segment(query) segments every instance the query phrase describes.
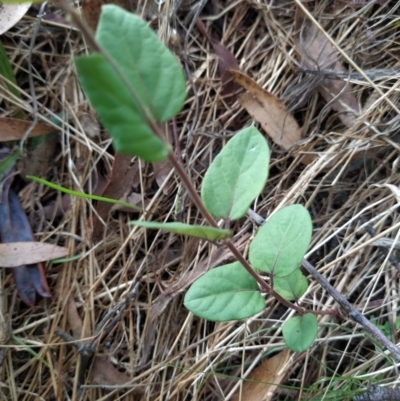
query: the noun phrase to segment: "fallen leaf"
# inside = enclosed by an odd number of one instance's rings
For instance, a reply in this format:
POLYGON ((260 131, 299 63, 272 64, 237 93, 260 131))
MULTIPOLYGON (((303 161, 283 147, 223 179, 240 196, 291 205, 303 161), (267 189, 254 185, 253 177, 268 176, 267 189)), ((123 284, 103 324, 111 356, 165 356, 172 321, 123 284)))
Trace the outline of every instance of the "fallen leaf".
POLYGON ((202 21, 199 18, 196 22, 196 26, 200 31, 209 41, 218 57, 218 66, 222 84, 223 84, 223 96, 229 97, 228 104, 233 103, 236 98, 231 96, 239 92, 240 86, 232 81, 232 77, 229 73, 230 70, 240 70, 239 64, 236 58, 231 51, 224 46, 213 39, 207 31, 202 21))
POLYGON ((69 296, 67 301, 66 308, 67 320, 71 330, 73 337, 77 340, 79 340, 83 338, 83 323, 78 312, 76 303, 73 297, 69 296))
MULTIPOLYGON (((110 179, 101 196, 115 199, 119 199, 127 192, 131 189, 134 176, 133 172, 135 167, 131 163, 131 157, 117 153, 116 152, 114 159, 110 179)), ((102 202, 98 202, 96 209, 97 213, 103 221, 107 221, 108 217, 113 205, 112 203, 102 202)), ((93 238, 95 242, 102 238, 104 226, 100 219, 95 216, 93 226, 93 238)))
POLYGON ((101 385, 108 386, 123 385, 130 381, 130 379, 125 373, 121 372, 116 368, 112 364, 108 358, 104 357, 95 357, 91 371, 90 376, 91 380, 95 383, 101 385))
MULTIPOLYGON (((21 139, 32 124, 32 122, 13 118, 5 117, 0 117, 0 142, 2 142, 21 139)), ((36 125, 28 137, 32 137, 44 135, 56 132, 58 130, 52 126, 45 124, 41 123, 37 123, 36 125)))
POLYGON ((95 120, 90 115, 86 113, 82 113, 78 118, 83 130, 87 136, 88 135, 90 138, 94 138, 100 134, 100 127, 99 123, 95 120))
POLYGON ((265 131, 275 143, 287 150, 303 138, 301 130, 293 116, 289 113, 285 105, 275 96, 261 87, 254 81, 246 75, 238 71, 230 70, 230 72, 233 77, 234 81, 244 87, 248 92, 239 97, 239 102, 257 122, 259 122, 265 131))
MULTIPOLYGON (((142 199, 142 195, 138 193, 133 192, 127 196, 124 196, 118 200, 120 200, 129 203, 132 205, 145 209, 149 204, 150 202, 149 200, 145 198, 143 204, 142 199)), ((111 209, 112 213, 114 211, 120 211, 126 213, 136 213, 138 212, 133 209, 122 205, 114 204, 111 209)))
MULTIPOLYGON (((159 187, 161 187, 173 168, 169 160, 164 160, 166 161, 155 163, 153 163, 153 168, 155 175, 155 179, 159 187)), ((163 192, 165 195, 168 194, 169 189, 165 186, 164 185, 163 192)))
POLYGON ((68 254, 68 250, 66 248, 47 243, 37 242, 12 242, 10 243, 6 243, 0 244, 0 267, 16 267, 23 264, 31 264, 64 257, 68 254))
POLYGON ((25 180, 27 175, 33 175, 41 177, 46 176, 49 170, 53 169, 53 163, 56 147, 59 141, 59 137, 58 133, 53 133, 51 134, 32 139, 29 147, 17 166, 20 167, 20 174, 25 180))
MULTIPOLYGON (((28 242, 34 242, 35 240, 28 220, 16 194, 10 187, 12 180, 12 176, 4 182, 2 188, 2 199, 0 203, 0 236, 3 243, 28 242)), ((35 303, 36 292, 43 297, 47 298, 51 296, 44 272, 43 265, 39 262, 33 264, 31 260, 28 264, 23 264, 15 266, 12 271, 16 287, 19 295, 24 302, 29 306, 33 307, 35 303)))
POLYGON ((254 369, 246 378, 241 389, 239 388, 237 392, 232 399, 234 401, 244 400, 249 401, 270 401, 274 395, 277 388, 284 378, 287 371, 286 367, 291 353, 291 350, 285 349, 272 357, 263 361, 261 365, 254 369))
MULTIPOLYGON (((317 69, 329 69, 339 73, 344 73, 345 70, 340 62, 337 54, 337 50, 333 47, 324 34, 318 28, 314 23, 307 18, 301 8, 297 7, 295 19, 295 27, 297 34, 295 37, 295 46, 296 52, 301 56, 301 67, 317 69)), ((342 80, 326 79, 321 80, 318 90, 321 95, 330 106, 339 113, 338 116, 346 127, 352 127, 355 123, 360 112, 359 104, 353 93, 354 91, 351 84, 342 80)))
POLYGON ((31 1, 26 3, 11 4, 9 3, 0 3, 0 35, 6 32, 12 27, 25 15, 31 4, 31 1))
POLYGON ((43 207, 43 212, 45 219, 50 221, 51 220, 64 215, 64 214, 69 208, 71 204, 72 197, 68 194, 64 194, 60 196, 62 197, 58 197, 55 201, 50 204, 43 207))

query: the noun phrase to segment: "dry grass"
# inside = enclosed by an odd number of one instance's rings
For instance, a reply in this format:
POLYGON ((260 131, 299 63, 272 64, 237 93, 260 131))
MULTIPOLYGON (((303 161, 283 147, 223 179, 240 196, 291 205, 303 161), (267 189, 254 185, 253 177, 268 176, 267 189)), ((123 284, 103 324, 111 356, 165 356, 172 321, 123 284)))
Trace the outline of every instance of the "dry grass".
MULTIPOLYGON (((138 281, 138 296, 125 310, 115 328, 98 344, 96 355, 103 355, 130 378, 129 386, 106 388, 88 379, 81 400, 228 400, 261 358, 282 348, 281 324, 292 314, 268 298, 266 311, 246 322, 212 323, 193 316, 183 307, 182 296, 190 271, 197 275, 210 267, 231 259, 226 250, 191 239, 126 226, 132 215, 114 212, 108 222, 104 241, 93 245, 90 228, 95 209, 91 202, 77 198, 60 218, 44 219, 43 207, 61 196, 52 190, 30 182, 20 195, 38 239, 68 246, 71 255, 82 255, 77 260, 45 267, 53 299, 39 301, 34 311, 12 300, 15 292, 10 273, 2 270, 1 312, 6 322, 11 319, 12 333, 26 345, 11 340, 2 367, 0 397, 5 400, 66 400, 76 398, 79 361, 76 350, 53 333, 57 326, 68 332, 72 323, 67 318, 68 298, 73 297, 82 320, 84 335, 89 339, 105 314, 124 300, 138 281), (156 282, 160 283, 168 295, 162 295, 156 282)), ((223 27, 222 43, 236 55, 242 70, 267 89, 290 104, 309 141, 313 142, 320 158, 303 167, 298 156, 283 151, 273 144, 270 179, 253 208, 264 217, 279 206, 298 202, 306 204, 312 214, 315 230, 308 258, 343 295, 381 325, 389 321, 393 342, 399 341, 395 328, 398 308, 398 273, 381 251, 371 245, 370 237, 361 226, 364 216, 377 232, 394 239, 399 236, 398 198, 386 184, 399 185, 398 87, 398 72, 400 2, 390 0, 383 5, 369 4, 351 7, 345 1, 309 1, 306 6, 348 60, 340 56, 346 68, 362 69, 350 79, 363 111, 355 126, 346 128, 314 90, 320 77, 301 73, 294 49, 294 22, 296 1, 246 1, 216 2, 223 27), (387 75, 369 78, 370 71, 384 69, 387 75)), ((113 157, 107 133, 89 135, 81 117, 85 112, 94 115, 82 93, 74 71, 73 56, 86 50, 79 33, 65 26, 43 21, 32 53, 34 82, 39 114, 42 119, 57 118, 63 127, 56 153, 40 160, 42 177, 77 190, 93 191, 93 177, 109 175, 113 157)), ((187 32, 194 15, 186 11, 170 14, 173 4, 167 0, 159 9, 146 14, 165 42, 169 42, 191 76, 185 108, 176 120, 186 170, 199 190, 206 166, 235 130, 252 123, 250 116, 236 103, 229 107, 221 98, 221 88, 215 53, 206 39, 195 28, 187 32), (176 27, 181 40, 170 42, 171 27, 176 27)), ((274 400, 316 399, 351 399, 352 391, 364 389, 369 380, 393 387, 399 382, 396 364, 361 329, 345 317, 320 317, 318 339, 308 352, 291 356, 282 387, 278 388, 274 400)), ((169 174, 162 188, 156 183, 153 166, 138 162, 133 189, 147 199, 155 220, 162 221, 179 213, 186 222, 203 221, 174 174, 169 174), (185 209, 176 210, 181 201, 185 209)), ((36 19, 27 16, 2 38, 24 96, 20 106, 28 115, 32 112, 27 63, 30 39, 36 19)), ((313 309, 336 308, 333 298, 311 279, 309 287, 302 304, 313 309)), ((247 252, 250 238, 257 228, 248 217, 235 224, 240 250, 247 252)), ((10 94, 5 90, 1 111, 3 116, 11 115, 10 94)), ((215 19, 202 14, 207 26, 215 19)))

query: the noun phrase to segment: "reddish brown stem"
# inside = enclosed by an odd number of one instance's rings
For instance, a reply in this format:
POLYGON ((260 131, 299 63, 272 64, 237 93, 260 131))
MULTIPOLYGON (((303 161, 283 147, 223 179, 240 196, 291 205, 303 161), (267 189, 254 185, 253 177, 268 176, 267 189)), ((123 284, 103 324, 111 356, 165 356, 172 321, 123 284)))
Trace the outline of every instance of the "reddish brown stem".
MULTIPOLYGON (((165 139, 159 127, 152 119, 141 104, 140 100, 123 75, 120 71, 118 67, 110 57, 106 54, 97 43, 92 31, 90 29, 79 16, 74 8, 66 0, 57 0, 56 3, 65 11, 70 14, 73 20, 84 36, 86 40, 93 50, 104 55, 118 75, 127 86, 154 133, 165 142, 165 139)), ((263 289, 273 296, 284 305, 302 314, 309 312, 318 315, 333 314, 337 314, 337 311, 311 311, 287 301, 272 289, 254 270, 241 254, 231 241, 227 239, 226 244, 232 253, 248 272, 259 284, 263 289)), ((183 182, 184 185, 188 191, 191 198, 209 224, 215 228, 219 228, 216 222, 206 208, 183 168, 182 164, 178 162, 171 148, 169 147, 168 158, 183 182)))

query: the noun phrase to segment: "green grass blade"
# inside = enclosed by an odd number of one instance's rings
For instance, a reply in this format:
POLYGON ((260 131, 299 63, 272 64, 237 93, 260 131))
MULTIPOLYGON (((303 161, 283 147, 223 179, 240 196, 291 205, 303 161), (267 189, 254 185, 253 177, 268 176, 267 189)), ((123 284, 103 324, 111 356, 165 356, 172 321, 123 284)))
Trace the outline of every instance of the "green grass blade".
POLYGON ((27 176, 27 178, 42 184, 59 191, 67 194, 87 199, 106 202, 131 208, 139 212, 144 212, 144 209, 123 201, 113 199, 95 195, 88 194, 72 190, 58 185, 41 178, 33 176, 27 176))
POLYGON ((208 240, 209 241, 216 241, 225 239, 232 236, 232 232, 230 230, 217 228, 209 226, 192 225, 179 222, 160 223, 156 222, 148 221, 131 221, 130 224, 147 228, 154 229, 159 229, 174 233, 196 237, 208 240))

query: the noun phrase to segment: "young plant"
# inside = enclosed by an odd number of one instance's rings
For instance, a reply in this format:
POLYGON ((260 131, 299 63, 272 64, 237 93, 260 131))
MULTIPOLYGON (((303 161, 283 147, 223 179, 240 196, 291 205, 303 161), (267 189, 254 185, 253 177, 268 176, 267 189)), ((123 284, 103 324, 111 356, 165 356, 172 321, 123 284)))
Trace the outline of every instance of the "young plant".
POLYGON ((256 235, 250 246, 249 262, 245 260, 229 239, 232 234, 230 230, 219 228, 214 218, 225 220, 225 226, 229 226, 229 222, 243 217, 254 200, 263 190, 268 176, 269 152, 267 141, 255 127, 249 127, 236 134, 213 161, 205 175, 202 185, 200 198, 163 136, 160 125, 175 116, 181 109, 185 100, 185 79, 178 61, 141 18, 113 5, 105 5, 103 9, 94 40, 86 30, 87 39, 94 49, 94 54, 76 57, 76 68, 84 90, 112 138, 116 151, 132 156, 137 156, 148 162, 160 161, 169 158, 182 180, 193 200, 208 222, 210 226, 201 226, 178 223, 130 222, 134 224, 201 238, 212 241, 223 241, 239 261, 213 269, 194 282, 186 294, 184 301, 185 306, 196 315, 210 320, 221 321, 244 319, 262 311, 265 307, 262 291, 269 293, 288 306, 300 312, 299 316, 287 320, 281 329, 288 347, 295 351, 306 350, 313 342, 317 333, 317 320, 314 314, 289 301, 299 299, 307 290, 307 282, 298 267, 309 245, 312 231, 311 219, 306 209, 300 205, 293 205, 274 213, 256 235), (256 271, 269 275, 269 285, 256 271))

